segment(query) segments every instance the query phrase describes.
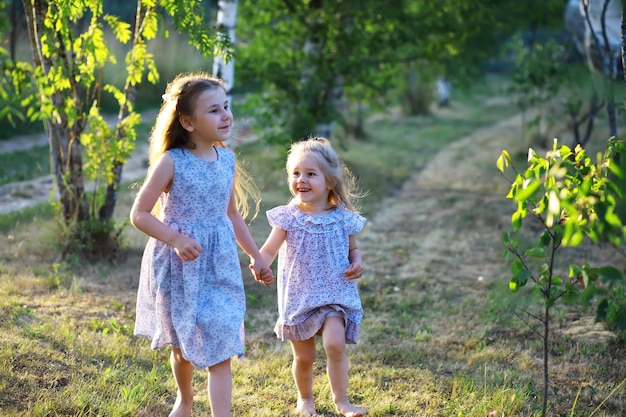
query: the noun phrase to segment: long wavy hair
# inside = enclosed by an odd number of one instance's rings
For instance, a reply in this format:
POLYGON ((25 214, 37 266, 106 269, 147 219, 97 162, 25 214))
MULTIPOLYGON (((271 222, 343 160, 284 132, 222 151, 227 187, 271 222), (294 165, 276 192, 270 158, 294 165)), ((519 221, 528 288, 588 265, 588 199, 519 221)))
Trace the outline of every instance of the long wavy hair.
MULTIPOLYGON (((199 95, 206 90, 212 90, 220 88, 226 91, 226 86, 223 80, 203 72, 180 74, 168 84, 162 97, 163 101, 156 119, 155 125, 150 135, 149 162, 151 167, 168 149, 179 148, 193 149, 195 145, 190 141, 189 132, 183 128, 180 122, 180 116, 192 116, 199 95)), ((237 206, 244 218, 251 214, 250 202, 254 202, 253 218, 258 214, 260 203, 260 194, 250 175, 242 168, 238 160, 236 164, 235 189, 235 194, 237 206)), ((223 141, 215 141, 212 145, 220 147, 227 148, 223 141)))
MULTIPOLYGON (((310 156, 315 158, 330 190, 328 197, 328 204, 332 207, 336 207, 343 203, 348 210, 358 212, 357 202, 365 195, 360 193, 357 187, 355 178, 351 171, 344 165, 327 139, 322 137, 313 137, 293 143, 288 153, 286 168, 288 174, 292 171, 292 167, 304 158, 310 156)), ((290 191, 294 197, 291 202, 299 205, 299 202, 295 197, 296 193, 291 187, 290 181, 290 191)))

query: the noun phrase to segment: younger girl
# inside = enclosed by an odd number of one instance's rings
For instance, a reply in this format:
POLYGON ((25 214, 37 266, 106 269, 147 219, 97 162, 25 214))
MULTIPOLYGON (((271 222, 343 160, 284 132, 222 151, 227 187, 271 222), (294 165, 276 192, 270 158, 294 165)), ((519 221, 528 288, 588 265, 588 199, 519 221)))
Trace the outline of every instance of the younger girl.
POLYGON ((363 312, 355 280, 363 274, 362 260, 355 237, 363 228, 366 220, 354 211, 353 177, 337 157, 328 140, 321 138, 314 138, 292 144, 286 164, 289 188, 293 198, 289 205, 277 207, 267 212, 272 231, 260 252, 270 265, 278 252, 278 305, 279 317, 275 327, 276 334, 281 340, 290 339, 294 356, 292 370, 298 393, 297 412, 308 416, 316 415, 312 388, 313 364, 316 352, 314 336, 321 335, 327 358, 327 372, 337 412, 344 416, 356 417, 366 414, 366 410, 352 405, 347 399, 348 367, 346 343, 356 344, 363 312))
POLYGON ((193 402, 192 375, 194 368, 209 368, 208 389, 213 417, 230 416, 232 382, 230 357, 243 355, 243 326, 245 299, 240 264, 238 259, 237 242, 251 258, 251 267, 257 280, 267 285, 273 281, 272 272, 258 251, 236 202, 243 185, 236 181, 246 178, 236 174, 236 159, 233 152, 223 146, 230 137, 233 119, 222 81, 200 73, 179 76, 169 84, 150 139, 150 167, 147 177, 132 206, 130 220, 135 227, 150 236, 143 255, 137 301, 135 334, 151 338, 153 350, 172 345, 170 360, 177 387, 177 397, 170 416, 190 416, 193 402), (155 216, 157 202, 160 215, 155 216))

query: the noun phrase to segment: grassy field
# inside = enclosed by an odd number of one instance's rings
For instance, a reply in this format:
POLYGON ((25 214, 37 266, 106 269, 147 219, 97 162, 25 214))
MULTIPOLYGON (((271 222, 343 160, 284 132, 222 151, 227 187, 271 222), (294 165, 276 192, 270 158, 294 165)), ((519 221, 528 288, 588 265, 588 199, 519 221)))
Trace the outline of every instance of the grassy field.
MULTIPOLYGON (((508 293, 505 261, 491 257, 468 259, 452 249, 460 242, 493 229, 488 220, 510 215, 511 206, 495 184, 481 201, 482 207, 441 214, 471 199, 463 193, 434 189, 409 202, 405 187, 416 173, 431 170, 434 157, 464 137, 515 115, 517 108, 500 96, 499 83, 486 83, 468 96, 453 97, 453 108, 418 117, 402 117, 392 112, 373 116, 366 126, 371 138, 365 143, 344 137, 340 153, 359 178, 362 189, 370 193, 363 203, 363 212, 374 224, 361 240, 369 271, 360 283, 365 314, 359 346, 350 346, 350 396, 353 402, 369 409, 370 416, 472 416, 535 416, 541 401, 541 341, 513 313, 514 306, 532 306, 533 297, 508 293), (494 277, 479 289, 472 280, 462 284, 466 291, 441 278, 468 264, 493 264, 494 277), (451 236, 446 244, 426 249, 426 234, 445 233, 451 236), (418 253, 429 250, 442 258, 439 263, 420 264, 418 253), (418 219, 428 196, 436 207, 430 218, 418 219), (409 209, 394 216, 400 198, 409 209)), ((147 340, 133 337, 134 306, 140 259, 146 237, 129 227, 123 232, 128 245, 114 264, 83 265, 78 261, 62 262, 53 246, 55 227, 46 210, 33 209, 0 238, 0 408, 2 416, 167 416, 176 393, 168 362, 169 350, 151 351, 147 340)), ((575 317, 586 324, 585 338, 557 332, 551 353, 554 372, 551 387, 550 416, 618 416, 626 414, 626 389, 620 383, 626 376, 626 347, 585 317, 591 314, 573 307, 555 310, 557 327, 566 327, 575 317)), ((277 340, 271 330, 276 317, 276 289, 261 287, 245 274, 247 298, 247 358, 233 361, 234 385, 233 416, 289 416, 295 407, 295 389, 290 375, 291 355, 288 345, 277 340)), ((287 201, 288 195, 280 152, 259 142, 240 147, 239 154, 263 191, 263 210, 287 201)), ((319 414, 335 417, 330 391, 324 373, 324 354, 320 346, 314 382, 319 414)), ((209 415, 205 372, 195 372, 195 415, 209 415)), ((116 211, 120 222, 125 221, 134 193, 125 188, 116 211)), ((259 244, 269 231, 262 212, 250 227, 259 244)), ((501 142, 526 147, 519 130, 501 130, 501 142)), ((495 160, 477 168, 486 178, 495 176, 495 160)), ((485 253, 500 252, 499 242, 485 241, 485 253)), ((453 151, 481 153, 480 148, 453 151)))

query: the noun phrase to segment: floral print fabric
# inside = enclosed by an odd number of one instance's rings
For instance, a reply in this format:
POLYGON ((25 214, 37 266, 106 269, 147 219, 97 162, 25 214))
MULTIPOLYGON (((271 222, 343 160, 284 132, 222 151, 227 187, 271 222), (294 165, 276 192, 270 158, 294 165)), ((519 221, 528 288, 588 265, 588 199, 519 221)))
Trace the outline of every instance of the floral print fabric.
POLYGON ((153 339, 150 347, 157 349, 170 345, 180 348, 184 358, 189 361, 198 369, 214 365, 237 355, 243 355, 243 322, 245 310, 245 297, 236 241, 232 224, 226 213, 233 188, 235 172, 235 155, 229 150, 217 146, 218 161, 208 161, 198 158, 186 149, 178 148, 167 151, 174 160, 174 178, 168 193, 163 193, 160 198, 162 221, 184 234, 195 239, 204 249, 196 260, 184 262, 178 257, 172 247, 154 238, 149 239, 143 255, 137 301, 135 334, 153 339))
POLYGON ((268 210, 267 215, 270 225, 286 231, 286 240, 279 250, 277 276, 278 308, 279 316, 274 330, 280 340, 306 340, 316 335, 321 328, 328 314, 342 316, 346 324, 346 343, 357 343, 363 312, 356 282, 346 280, 344 273, 349 266, 349 236, 357 234, 363 229, 366 219, 358 214, 348 210, 342 205, 332 210, 329 214, 321 216, 310 215, 300 210, 298 206, 292 204, 268 210))

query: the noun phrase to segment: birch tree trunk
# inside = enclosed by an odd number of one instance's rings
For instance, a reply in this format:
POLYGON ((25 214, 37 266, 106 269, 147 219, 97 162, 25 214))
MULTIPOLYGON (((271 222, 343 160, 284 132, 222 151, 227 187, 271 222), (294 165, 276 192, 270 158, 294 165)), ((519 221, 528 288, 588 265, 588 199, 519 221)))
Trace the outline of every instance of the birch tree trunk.
MULTIPOLYGON (((218 3, 219 9, 217 15, 217 24, 218 30, 226 32, 230 40, 231 48, 234 47, 236 34, 235 33, 237 14, 238 0, 220 0, 218 3)), ((227 96, 230 101, 231 98, 231 91, 234 84, 234 58, 227 59, 222 55, 216 55, 213 62, 213 67, 212 74, 224 80, 227 85, 227 96)))
MULTIPOLYGON (((231 52, 234 47, 236 36, 235 32, 237 15, 238 0, 222 0, 218 1, 217 26, 218 32, 227 32, 231 47, 231 52)), ((217 77, 222 79, 226 84, 226 95, 228 102, 232 105, 232 88, 234 84, 234 58, 227 59, 223 54, 218 54, 214 57, 212 74, 217 77)), ((226 144, 230 147, 232 144, 230 138, 226 144)))

